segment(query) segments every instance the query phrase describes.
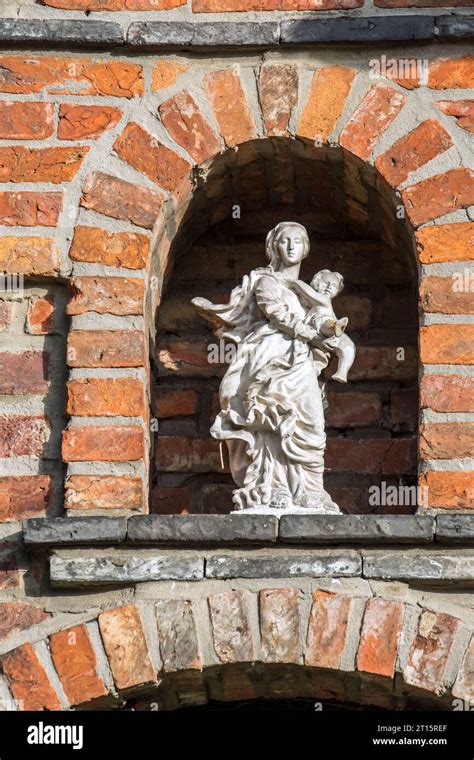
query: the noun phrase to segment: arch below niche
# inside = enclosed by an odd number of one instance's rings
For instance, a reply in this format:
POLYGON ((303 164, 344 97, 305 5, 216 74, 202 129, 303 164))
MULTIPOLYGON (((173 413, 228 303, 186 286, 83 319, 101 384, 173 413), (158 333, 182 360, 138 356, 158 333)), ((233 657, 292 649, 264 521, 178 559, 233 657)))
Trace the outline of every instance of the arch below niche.
POLYGON ((2 646, 0 696, 13 709, 41 710, 122 708, 126 704, 136 710, 169 710, 206 703, 210 700, 227 702, 263 699, 309 699, 391 710, 439 710, 468 709, 472 702, 472 662, 474 638, 467 608, 443 603, 437 594, 423 593, 423 597, 394 596, 381 587, 379 596, 371 596, 367 586, 359 582, 335 592, 306 583, 298 589, 284 580, 260 582, 250 590, 241 585, 231 591, 221 585, 199 583, 177 595, 171 588, 134 604, 109 608, 81 623, 51 631, 50 622, 26 634, 27 642, 9 650, 7 639, 2 646))
POLYGON ((342 272, 347 286, 334 305, 339 316, 349 316, 349 331, 359 349, 347 387, 331 381, 327 372, 329 398, 327 467, 334 471, 326 478, 328 490, 345 512, 413 513, 417 507, 414 497, 417 480, 416 434, 418 426, 418 269, 411 229, 401 200, 377 170, 342 147, 317 145, 307 139, 272 137, 247 142, 217 155, 196 173, 193 193, 170 244, 161 278, 162 290, 155 314, 156 332, 152 339, 157 382, 152 396, 157 400, 151 412, 159 421, 155 475, 151 501, 151 512, 228 512, 231 508, 231 478, 221 470, 218 443, 209 438, 209 430, 216 412, 218 382, 225 368, 226 347, 219 344, 189 302, 195 295, 223 301, 249 270, 265 264, 264 243, 267 231, 285 218, 302 223, 309 229, 313 252, 303 264, 302 279, 308 281, 318 269, 327 268, 342 272), (393 506, 368 502, 372 487, 379 488, 382 480, 395 489, 400 483, 409 488, 411 501, 393 506), (193 414, 186 406, 192 394, 199 399, 193 414), (211 348, 219 356, 218 367, 208 363, 211 348), (176 413, 170 408, 174 398, 176 413))

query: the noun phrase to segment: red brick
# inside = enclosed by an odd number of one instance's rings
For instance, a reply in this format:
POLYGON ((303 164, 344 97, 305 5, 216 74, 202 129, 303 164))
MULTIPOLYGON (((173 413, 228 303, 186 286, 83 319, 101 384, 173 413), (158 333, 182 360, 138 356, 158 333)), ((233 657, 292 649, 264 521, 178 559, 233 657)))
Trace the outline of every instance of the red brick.
POLYGON ((415 171, 441 153, 449 149, 453 144, 449 135, 443 127, 434 118, 424 122, 396 142, 375 161, 375 166, 385 179, 392 187, 396 188, 408 178, 410 173, 415 171))
POLYGON ((296 589, 266 589, 259 592, 259 613, 262 650, 264 661, 279 663, 298 663, 300 659, 300 629, 299 598, 300 592, 296 589))
POLYGON ((150 253, 150 240, 145 234, 122 232, 111 233, 99 228, 78 226, 75 230, 73 239, 69 253, 70 259, 77 261, 102 264, 108 266, 136 269, 141 269, 146 266, 150 253))
POLYGON ((42 622, 48 619, 51 616, 43 610, 28 603, 15 602, 0 603, 0 642, 13 634, 29 628, 42 622))
POLYGON ((0 302, 0 333, 8 329, 10 325, 11 321, 12 313, 12 308, 13 304, 6 302, 0 302))
POLYGON ((420 262, 425 264, 450 261, 474 260, 474 225, 470 222, 463 222, 459 223, 428 226, 416 231, 417 250, 420 262))
POLYGON ((356 359, 349 375, 349 380, 407 380, 417 377, 418 369, 418 360, 416 348, 412 346, 402 346, 406 352, 403 360, 398 359, 400 349, 396 346, 362 346, 357 347, 356 359))
POLYGON ((69 10, 92 11, 158 11, 172 9, 186 4, 186 0, 44 0, 44 4, 51 7, 69 10))
POLYGON ((104 645, 116 686, 120 690, 156 681, 156 673, 149 656, 145 636, 138 609, 131 604, 123 607, 112 609, 101 613, 98 618, 100 630, 104 645))
POLYGON ((222 686, 222 701, 237 701, 255 699, 257 698, 256 690, 254 685, 247 674, 244 669, 237 666, 229 666, 222 669, 220 674, 222 686))
POLYGON ((467 458, 474 456, 474 423, 462 422, 464 423, 434 423, 421 425, 419 430, 420 440, 420 455, 422 459, 438 459, 467 458))
POLYGON ((69 367, 128 367, 143 366, 145 362, 145 341, 143 332, 138 330, 95 331, 75 330, 70 333, 68 339, 67 358, 69 367))
POLYGON ((47 353, 39 351, 26 351, 19 353, 2 352, 0 366, 0 395, 38 395, 45 394, 49 387, 47 382, 48 374, 49 357, 47 353))
POLYGON ((188 92, 180 92, 159 106, 159 111, 163 124, 176 142, 183 147, 197 164, 203 163, 220 152, 220 144, 216 136, 202 114, 194 100, 188 92))
POLYGON ((313 593, 311 610, 306 641, 305 664, 315 667, 338 669, 340 665, 341 656, 345 646, 348 632, 348 622, 351 605, 351 598, 340 594, 319 590, 313 593))
POLYGON ((457 125, 470 133, 474 133, 474 100, 457 100, 453 101, 436 101, 436 107, 447 115, 456 117, 457 125))
POLYGON ((154 406, 155 414, 158 419, 173 417, 192 415, 197 413, 199 397, 197 391, 190 389, 164 389, 158 387, 156 400, 154 406))
POLYGON ((150 514, 188 514, 192 511, 191 506, 192 496, 190 488, 173 487, 169 488, 154 487, 151 492, 150 514))
POLYGON ((421 406, 439 412, 472 412, 474 409, 474 380, 472 377, 460 375, 424 375, 421 379, 421 406))
POLYGON ((87 177, 83 186, 83 194, 81 198, 81 206, 113 218, 125 220, 147 229, 152 229, 161 209, 163 197, 159 192, 131 183, 101 172, 96 172, 87 177))
POLYGON ((143 381, 133 378, 122 377, 120 378, 84 378, 72 380, 67 383, 67 413, 73 416, 145 416, 145 395, 143 381))
POLYGON ((16 552, 17 548, 12 541, 0 541, 0 590, 7 589, 18 588, 20 584, 20 579, 17 561, 16 552))
POLYGON ((371 154, 381 135, 396 117, 402 108, 407 97, 394 88, 383 84, 378 84, 371 88, 342 131, 339 144, 360 158, 366 160, 371 154))
POLYGON ((401 195, 408 217, 415 227, 442 216, 474 204, 474 171, 460 167, 422 181, 402 191, 401 195))
POLYGON ((420 474, 419 485, 428 489, 428 505, 431 508, 450 509, 474 509, 474 473, 470 471, 458 471, 454 472, 444 471, 431 471, 420 474))
POLYGON ((381 420, 382 408, 380 395, 376 393, 349 392, 347 393, 332 393, 328 394, 329 407, 325 413, 325 421, 327 427, 352 427, 362 425, 367 425, 376 424, 381 420))
POLYGON ((25 456, 41 456, 44 445, 49 437, 49 426, 45 417, 38 416, 16 415, 14 416, 6 416, 0 417, 0 457, 25 456))
POLYGON ((156 618, 160 643, 160 650, 163 662, 163 668, 166 673, 172 673, 184 670, 202 670, 202 662, 197 634, 192 600, 187 599, 164 599, 156 602, 156 618))
POLYGON ((69 147, 27 148, 23 146, 10 146, 8 147, 0 147, 0 182, 47 182, 57 184, 69 181, 74 178, 89 150, 87 146, 75 147, 69 147))
POLYGON ((155 459, 158 469, 165 471, 183 471, 198 472, 217 471, 221 469, 219 449, 219 443, 213 439, 206 439, 161 436, 157 437, 155 459))
POLYGON ((237 67, 211 72, 204 77, 204 83, 212 105, 221 135, 227 147, 232 147, 248 141, 256 137, 256 129, 240 79, 237 67))
POLYGON ((242 590, 237 590, 233 592, 211 595, 208 599, 212 628, 214 648, 219 659, 222 663, 239 663, 247 661, 251 662, 254 658, 254 654, 249 613, 249 592, 242 590))
POLYGON ((440 59, 429 62, 428 87, 434 89, 472 88, 474 81, 474 56, 465 56, 465 57, 450 59, 440 59))
POLYGON ((85 625, 79 625, 50 635, 49 641, 52 659, 66 695, 71 705, 76 705, 90 701, 106 695, 107 690, 103 681, 98 672, 96 657, 85 625))
POLYGON ((327 441, 325 462, 327 467, 334 472, 344 471, 366 473, 405 474, 413 470, 416 463, 416 455, 415 438, 381 438, 369 439, 335 438, 330 437, 327 441))
POLYGON ((421 279, 420 286, 420 306, 424 312, 432 313, 455 314, 469 314, 474 313, 474 300, 472 291, 465 289, 464 277, 464 273, 462 272, 446 277, 427 276, 421 279))
POLYGON ((143 488, 141 478, 124 476, 92 475, 73 475, 68 478, 65 484, 65 509, 140 509, 143 504, 143 488))
POLYGON ((0 239, 0 270, 7 273, 53 275, 57 274, 60 266, 59 253, 53 240, 48 238, 36 237, 27 237, 5 236, 0 239))
POLYGON ((403 624, 404 608, 403 603, 381 599, 377 597, 373 597, 368 600, 365 610, 359 646, 357 654, 357 670, 377 675, 393 678, 394 674, 400 636, 403 624))
POLYGON ((63 432, 62 449, 62 457, 64 461, 134 461, 144 458, 144 436, 143 429, 138 426, 115 425, 117 426, 77 427, 71 428, 63 432))
POLYGON ((33 299, 29 304, 27 313, 25 331, 30 334, 35 335, 45 335, 54 332, 54 297, 47 294, 46 296, 33 299))
POLYGON ((109 60, 99 63, 86 58, 76 58, 61 56, 32 56, 18 55, 0 56, 0 91, 4 92, 25 94, 43 92, 51 94, 94 95, 109 95, 130 98, 144 93, 144 84, 142 66, 125 61, 109 60))
POLYGON ((19 521, 33 517, 45 516, 51 495, 52 481, 50 475, 34 475, 32 476, 10 476, 0 477, 0 522, 10 520, 19 521))
POLYGON ((355 75, 355 70, 341 66, 331 66, 318 69, 314 74, 308 99, 296 130, 297 135, 313 140, 318 139, 322 141, 327 140, 335 128, 343 109, 355 75))
POLYGON ((103 134, 104 131, 111 128, 116 125, 121 117, 122 113, 119 109, 108 106, 87 106, 65 103, 60 106, 59 114, 58 139, 68 140, 95 139, 103 134))
POLYGON ((391 391, 391 400, 390 413, 392 423, 396 425, 409 425, 414 428, 418 425, 419 396, 417 388, 403 388, 391 391))
POLYGON ((290 117, 297 105, 298 95, 298 67, 294 64, 264 63, 260 69, 259 82, 259 95, 266 132, 269 136, 288 136, 288 125, 290 117))
POLYGON ((113 148, 120 158, 163 188, 171 192, 175 190, 178 184, 190 171, 190 164, 173 151, 158 141, 158 139, 147 132, 138 124, 130 122, 115 142, 113 148))
POLYGON ((407 664, 404 671, 404 681, 409 684, 440 695, 445 689, 443 679, 447 660, 453 645, 454 638, 459 627, 460 621, 450 615, 442 613, 437 613, 424 609, 420 616, 417 633, 409 652, 407 664))
POLYGON ((194 13, 203 12, 239 12, 262 11, 308 11, 349 9, 361 7, 363 4, 363 0, 192 0, 192 9, 194 13))
POLYGON ((168 339, 156 347, 156 361, 159 369, 159 373, 163 375, 194 376, 210 377, 223 375, 228 365, 221 363, 214 363, 209 361, 208 345, 205 341, 180 339, 168 339))
POLYGON ((420 328, 420 356, 422 363, 431 364, 474 364, 474 325, 466 324, 456 324, 455 330, 451 324, 435 324, 420 328))
POLYGON ((177 80, 180 75, 188 70, 189 66, 170 60, 168 61, 160 59, 154 65, 152 73, 152 83, 151 88, 153 92, 169 87, 177 80))
POLYGON ((2 661, 3 670, 9 681, 11 690, 14 697, 20 705, 20 709, 28 711, 47 710, 52 710, 56 711, 61 709, 61 704, 55 691, 31 643, 26 643, 3 656, 2 661))
POLYGON ((54 131, 54 103, 23 102, 11 101, 0 101, 0 139, 20 140, 24 139, 39 140, 50 137, 54 131))
POLYGON ((67 314, 76 315, 88 312, 95 312, 101 314, 109 313, 121 316, 126 315, 141 315, 143 311, 144 289, 144 280, 136 278, 112 277, 74 277, 69 282, 71 297, 67 306, 67 314))

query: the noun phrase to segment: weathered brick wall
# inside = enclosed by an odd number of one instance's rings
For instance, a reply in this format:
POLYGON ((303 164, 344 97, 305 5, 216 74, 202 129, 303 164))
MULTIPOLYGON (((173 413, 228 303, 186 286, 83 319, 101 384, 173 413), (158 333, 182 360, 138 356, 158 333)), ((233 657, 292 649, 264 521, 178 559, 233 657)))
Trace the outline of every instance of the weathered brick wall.
MULTIPOLYGON (((222 298, 250 267, 263 263, 262 244, 266 230, 281 217, 299 218, 310 227, 314 254, 305 264, 307 277, 324 265, 343 272, 347 284, 338 309, 348 315, 360 351, 347 389, 328 387, 333 407, 329 410, 328 483, 347 511, 366 511, 368 486, 383 479, 410 483, 418 468, 413 435, 420 431, 420 482, 429 486, 429 507, 466 509, 472 507, 472 391, 472 304, 469 275, 472 241, 469 220, 473 197, 470 158, 472 59, 461 49, 443 58, 436 47, 423 49, 428 81, 423 85, 417 71, 373 80, 369 73, 376 53, 338 53, 331 65, 292 51, 287 61, 250 55, 244 64, 202 59, 198 64, 186 55, 129 57, 106 54, 6 54, 1 61, 2 114, 0 157, 2 164, 1 218, 5 232, 0 248, 2 269, 8 274, 68 284, 69 299, 57 338, 46 336, 40 388, 27 387, 37 379, 39 355, 6 359, 18 337, 6 333, 1 337, 7 387, 12 371, 8 362, 33 363, 22 385, 4 390, 21 401, 3 414, 4 441, 20 439, 2 458, 2 492, 8 521, 23 516, 16 504, 17 477, 29 477, 29 514, 57 513, 61 500, 61 469, 56 437, 68 414, 62 445, 67 510, 146 510, 151 489, 154 511, 224 511, 228 477, 219 471, 218 446, 206 433, 216 406, 215 392, 223 367, 206 361, 210 336, 203 322, 193 314, 188 300, 196 294, 222 298), (46 361, 61 365, 60 337, 67 329, 67 405, 51 388, 46 361), (421 426, 418 432, 413 401, 417 383, 417 268, 421 270, 421 426), (46 504, 45 485, 49 467, 55 470, 51 501, 46 504), (149 452, 158 419, 159 437, 151 462, 149 452), (53 426, 52 441, 43 452, 48 426, 53 426), (453 276, 464 276, 464 286, 454 287, 453 276), (20 432, 40 426, 33 437, 20 432), (54 413, 47 406, 55 395, 54 413)), ((23 334, 21 311, 26 309, 26 296, 10 331, 23 334)), ((7 315, 11 298, 1 300, 7 315)))
MULTIPOLYGON (((218 553, 201 548, 210 524, 159 529, 201 533, 200 547, 158 549, 135 544, 123 517, 139 513, 229 512, 230 476, 221 470, 218 445, 208 437, 222 365, 208 362, 208 346, 216 340, 188 304, 195 294, 221 300, 248 270, 262 263, 264 234, 274 222, 293 217, 308 225, 313 249, 303 277, 326 265, 343 272, 347 285, 336 309, 348 317, 360 352, 348 387, 329 386, 328 486, 347 512, 366 512, 370 483, 418 482, 428 486, 430 510, 468 513, 474 507, 472 274, 474 185, 472 173, 473 59, 462 39, 449 45, 351 47, 192 52, 148 50, 5 50, 0 59, 0 270, 7 285, 25 276, 20 290, 0 292, 0 654, 0 708, 14 696, 31 706, 51 709, 92 703, 120 705, 137 685, 164 706, 280 694, 334 698, 392 708, 435 705, 449 707, 451 698, 472 699, 472 558, 467 548, 469 520, 435 534, 428 515, 413 517, 417 532, 417 548, 395 547, 372 560, 366 550, 329 550, 264 543, 236 552, 226 544, 218 553), (47 530, 69 533, 58 545, 74 546, 71 556, 55 550, 53 569, 80 559, 93 576, 89 588, 57 586, 47 554, 23 541, 22 519, 63 516, 47 530), (370 62, 407 56, 427 62, 426 81, 416 71, 372 80, 370 62), (340 623, 327 639, 319 629, 329 610, 340 623), (99 575, 111 566, 116 574, 107 584, 99 575), (440 549, 439 542, 460 540, 462 546, 440 549), (270 638, 276 617, 282 640, 270 638), (414 589, 416 578, 438 587, 414 589), (377 656, 366 641, 378 635, 377 656), (114 656, 117 646, 126 653, 120 663, 114 656)), ((101 23, 112 15, 80 2, 71 12, 32 3, 9 4, 12 19, 41 18, 87 24, 86 9, 101 23)), ((151 10, 152 19, 237 19, 221 2, 215 17, 196 4, 151 10)), ((304 10, 279 4, 265 19, 305 18, 304 10)), ((384 16, 384 7, 363 5, 342 9, 341 13, 384 16)), ((147 14, 126 13, 112 16, 122 31, 147 14)), ((241 542, 240 530, 226 521, 211 528, 241 542)), ((420 16, 429 21, 429 8, 453 9, 423 2, 420 16)), ((411 511, 413 507, 384 505, 372 511, 411 511)), ((386 527, 374 522, 377 542, 386 527)), ((249 19, 263 20, 256 4, 249 19)), ((368 523, 356 524, 365 538, 368 523)))

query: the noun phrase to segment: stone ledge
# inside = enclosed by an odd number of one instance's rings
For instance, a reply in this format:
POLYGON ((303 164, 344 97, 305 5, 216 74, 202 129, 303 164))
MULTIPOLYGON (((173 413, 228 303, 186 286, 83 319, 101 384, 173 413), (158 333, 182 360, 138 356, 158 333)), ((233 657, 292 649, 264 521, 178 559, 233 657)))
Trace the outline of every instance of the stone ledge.
POLYGON ((275 543, 278 536, 278 519, 274 516, 252 515, 190 515, 186 516, 176 515, 152 515, 148 516, 133 516, 128 521, 127 539, 132 544, 176 544, 251 543, 275 543))
POLYGON ((471 551, 459 549, 442 550, 431 547, 424 549, 412 548, 401 551, 380 549, 340 549, 296 547, 286 551, 282 548, 251 549, 245 548, 218 552, 196 548, 192 554, 179 549, 111 548, 99 550, 67 549, 53 551, 50 560, 50 578, 52 586, 117 586, 156 581, 196 581, 206 579, 219 580, 315 578, 322 579, 353 578, 403 582, 416 586, 454 586, 468 588, 474 587, 474 555, 471 551))
POLYGON ((396 16, 359 17, 327 19, 308 19, 283 21, 281 25, 281 44, 295 43, 300 44, 334 42, 349 42, 364 43, 406 41, 426 41, 433 40, 435 36, 435 18, 430 16, 418 16, 412 15, 396 16))
POLYGON ((289 515, 281 517, 279 531, 279 538, 282 542, 301 543, 420 543, 433 541, 435 526, 435 522, 433 517, 422 515, 379 516, 375 515, 346 515, 342 516, 308 515, 289 515))
POLYGON ((127 531, 127 520, 123 518, 93 517, 83 518, 84 517, 66 518, 35 518, 27 520, 23 525, 23 535, 25 546, 32 549, 45 549, 55 546, 72 546, 80 544, 86 545, 109 544, 121 543, 125 540, 127 531))
POLYGON ((24 545, 29 550, 46 550, 53 547, 125 544, 135 546, 197 546, 272 545, 283 550, 285 544, 320 545, 333 545, 348 544, 369 545, 375 543, 402 545, 408 544, 447 543, 471 544, 474 539, 474 514, 432 515, 287 515, 279 518, 261 515, 197 515, 137 515, 128 518, 86 517, 34 518, 23 522, 24 545))
POLYGON ((133 47, 148 48, 192 48, 253 47, 278 45, 280 40, 280 24, 276 22, 204 22, 200 23, 184 22, 154 22, 141 21, 132 23, 128 29, 126 38, 127 44, 133 47))
POLYGON ((0 42, 11 44, 30 45, 50 43, 60 45, 73 45, 81 47, 104 47, 125 45, 125 32, 118 23, 106 21, 93 20, 31 19, 5 18, 0 20, 0 42))
POLYGON ((9 46, 31 47, 40 46, 94 47, 98 48, 123 47, 134 49, 173 49, 177 50, 200 49, 218 50, 297 45, 317 45, 337 42, 353 45, 395 42, 414 43, 418 42, 463 40, 474 37, 474 17, 465 15, 420 16, 413 15, 323 18, 257 22, 186 22, 136 21, 124 28, 118 23, 93 19, 81 20, 0 18, 0 41, 9 46))
POLYGON ((184 557, 180 554, 169 556, 138 556, 120 552, 113 555, 67 557, 54 553, 50 559, 50 578, 53 586, 104 586, 112 584, 130 584, 148 581, 161 581, 178 580, 182 581, 199 580, 204 577, 204 557, 184 557))

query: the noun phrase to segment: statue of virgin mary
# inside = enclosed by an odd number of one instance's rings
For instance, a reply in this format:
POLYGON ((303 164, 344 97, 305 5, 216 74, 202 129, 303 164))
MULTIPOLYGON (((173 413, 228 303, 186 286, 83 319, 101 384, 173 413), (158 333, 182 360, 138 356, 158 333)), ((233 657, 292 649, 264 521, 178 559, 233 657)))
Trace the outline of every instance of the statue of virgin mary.
POLYGON ((309 239, 306 229, 298 223, 282 222, 269 232, 266 239, 268 265, 251 271, 232 292, 228 304, 214 304, 202 298, 193 298, 193 303, 201 315, 213 324, 217 336, 237 344, 237 349, 220 385, 220 410, 210 431, 212 436, 227 445, 232 476, 237 486, 232 497, 237 510, 255 513, 341 513, 323 486, 325 435, 322 384, 318 377, 331 358, 330 340, 304 321, 308 312, 298 296, 302 284, 298 279, 302 260, 309 254, 309 239))

